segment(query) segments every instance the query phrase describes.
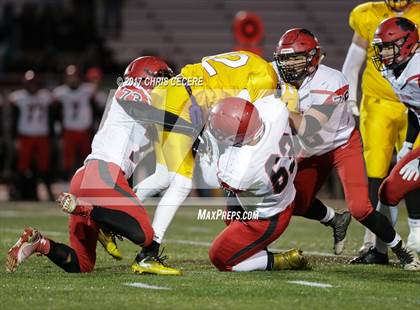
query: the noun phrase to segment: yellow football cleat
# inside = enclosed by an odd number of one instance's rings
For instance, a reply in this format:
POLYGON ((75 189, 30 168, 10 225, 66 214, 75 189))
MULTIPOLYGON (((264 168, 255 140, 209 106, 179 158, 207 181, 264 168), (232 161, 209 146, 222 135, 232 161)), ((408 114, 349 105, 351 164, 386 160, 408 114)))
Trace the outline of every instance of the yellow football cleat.
POLYGON ((164 264, 163 260, 159 257, 151 256, 142 256, 140 253, 136 258, 131 267, 133 272, 137 274, 146 274, 167 275, 178 276, 182 275, 182 270, 170 267, 164 264))
POLYGON ((123 257, 116 243, 115 237, 112 233, 106 232, 101 229, 99 229, 98 239, 108 254, 114 258, 114 259, 121 260, 123 257))
POLYGON ((283 253, 273 253, 274 258, 273 269, 274 270, 290 270, 307 269, 308 267, 308 263, 307 259, 303 255, 301 250, 296 249, 292 249, 283 253))

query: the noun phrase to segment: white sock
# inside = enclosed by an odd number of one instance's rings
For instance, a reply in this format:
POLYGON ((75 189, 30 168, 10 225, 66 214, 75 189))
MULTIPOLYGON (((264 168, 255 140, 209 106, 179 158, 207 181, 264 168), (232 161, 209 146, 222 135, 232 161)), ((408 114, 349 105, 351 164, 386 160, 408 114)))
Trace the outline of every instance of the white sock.
POLYGON ((233 265, 232 271, 239 272, 244 272, 258 270, 267 270, 268 256, 267 251, 264 250, 257 253, 245 260, 234 266, 233 265))
POLYGON ((324 218, 319 221, 322 223, 326 223, 333 219, 335 215, 335 211, 331 208, 332 207, 326 206, 327 210, 327 212, 324 218))
POLYGON ((397 232, 396 235, 393 241, 389 243, 387 243, 387 247, 388 246, 391 248, 395 247, 398 243, 402 240, 399 234, 397 232))
POLYGON ((190 192, 192 187, 192 180, 182 175, 170 172, 170 177, 171 183, 167 190, 161 199, 156 209, 153 220, 152 226, 154 230, 154 240, 161 244, 165 233, 176 213, 179 207, 184 201, 190 192))
POLYGON ((169 174, 166 166, 161 164, 156 164, 156 169, 154 173, 150 176, 139 183, 140 184, 135 185, 133 189, 137 196, 142 202, 146 199, 155 195, 159 193, 165 189, 169 186, 169 174))
POLYGON ((408 218, 408 223, 410 230, 413 228, 420 227, 420 220, 418 219, 414 219, 408 218))

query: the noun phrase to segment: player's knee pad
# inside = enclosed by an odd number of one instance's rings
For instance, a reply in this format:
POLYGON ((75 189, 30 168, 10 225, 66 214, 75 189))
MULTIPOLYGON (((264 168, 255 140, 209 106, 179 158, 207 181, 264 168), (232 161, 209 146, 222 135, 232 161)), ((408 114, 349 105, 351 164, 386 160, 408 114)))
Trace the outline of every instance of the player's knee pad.
POLYGON ((392 182, 390 178, 388 176, 381 185, 379 191, 379 196, 380 202, 386 205, 390 206, 394 206, 398 204, 401 198, 399 197, 398 192, 398 188, 394 187, 395 186, 390 186, 392 182))
POLYGON ((213 244, 209 250, 209 256, 210 260, 215 267, 220 271, 230 271, 230 268, 232 267, 229 267, 225 259, 221 256, 217 246, 214 245, 213 244))

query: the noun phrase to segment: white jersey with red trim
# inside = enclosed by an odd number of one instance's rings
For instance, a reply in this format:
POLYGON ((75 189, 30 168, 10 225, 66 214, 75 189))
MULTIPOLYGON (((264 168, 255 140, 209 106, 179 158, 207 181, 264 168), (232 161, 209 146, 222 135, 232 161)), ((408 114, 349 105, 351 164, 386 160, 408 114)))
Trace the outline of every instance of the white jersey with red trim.
POLYGON ((308 156, 317 155, 322 155, 343 145, 347 142, 351 134, 355 127, 355 121, 347 104, 349 84, 342 73, 324 65, 320 65, 314 75, 306 77, 298 91, 299 97, 299 106, 301 113, 305 112, 314 105, 337 105, 329 119, 318 133, 311 137, 300 141, 308 156))
POLYGON ((284 103, 272 95, 258 100, 254 103, 264 123, 265 131, 260 141, 255 146, 245 145, 241 147, 229 146, 219 158, 217 175, 221 186, 234 191, 243 209, 247 211, 257 211, 259 218, 268 218, 285 210, 293 202, 296 192, 293 183, 296 174, 297 168, 294 158, 290 154, 293 148, 290 127, 288 121, 289 113, 284 103))
POLYGON ((42 89, 33 94, 24 89, 13 91, 9 96, 9 101, 13 103, 19 110, 19 117, 17 127, 17 131, 19 135, 34 136, 47 136, 49 131, 48 124, 48 113, 49 107, 52 102, 52 96, 48 90, 42 89))
POLYGON ((73 89, 66 85, 62 85, 55 88, 53 92, 55 99, 62 104, 63 116, 63 125, 64 129, 80 131, 90 129, 93 122, 93 110, 91 105, 91 101, 94 95, 93 91, 94 91, 93 87, 88 83, 81 83, 78 88, 73 89))
POLYGON ((401 102, 408 106, 417 116, 420 124, 420 52, 416 52, 413 56, 408 63, 398 78, 396 78, 392 70, 387 70, 383 72, 383 76, 389 81, 394 91, 399 98, 401 102))
MULTIPOLYGON (((151 145, 149 139, 146 135, 146 128, 127 114, 115 98, 122 98, 127 99, 127 87, 117 89, 117 90, 111 102, 107 104, 100 126, 93 139, 92 146, 92 153, 87 157, 85 162, 89 160, 96 159, 102 160, 116 164, 122 169, 127 179, 132 175, 137 165, 151 145)), ((128 92, 133 95, 135 91, 136 101, 138 98, 141 102, 150 103, 150 96, 143 88, 134 90, 131 88, 128 92)), ((137 103, 133 102, 133 104, 145 104, 143 103, 137 103)))

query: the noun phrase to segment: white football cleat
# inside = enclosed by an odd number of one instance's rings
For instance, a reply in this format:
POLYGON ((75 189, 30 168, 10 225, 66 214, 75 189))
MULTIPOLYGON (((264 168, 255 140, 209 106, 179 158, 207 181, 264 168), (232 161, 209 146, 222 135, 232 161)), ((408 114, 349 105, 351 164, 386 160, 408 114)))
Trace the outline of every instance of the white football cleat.
POLYGON ((6 261, 6 272, 15 272, 20 264, 24 262, 27 258, 37 251, 37 247, 43 239, 45 243, 45 241, 40 233, 35 229, 29 227, 24 229, 23 233, 14 246, 9 249, 6 261))
POLYGON ((365 232, 363 244, 359 250, 359 254, 363 254, 369 251, 370 248, 375 246, 376 239, 376 235, 369 230, 370 229, 365 228, 365 232))
POLYGON ((407 248, 408 248, 415 251, 415 252, 420 253, 420 227, 410 227, 410 231, 407 240, 407 248))

